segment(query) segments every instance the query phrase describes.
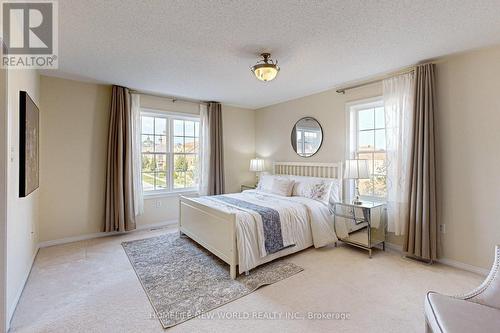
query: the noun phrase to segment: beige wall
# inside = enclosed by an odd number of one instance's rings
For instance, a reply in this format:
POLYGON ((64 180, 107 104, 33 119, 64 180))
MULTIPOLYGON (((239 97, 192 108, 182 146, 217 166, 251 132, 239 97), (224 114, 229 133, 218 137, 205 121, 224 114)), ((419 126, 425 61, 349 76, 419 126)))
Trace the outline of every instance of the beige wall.
MULTIPOLYGON (((7 183, 8 153, 8 107, 7 70, 3 68, 0 68, 0 332, 8 331, 7 322, 6 283, 7 259, 6 261, 7 237, 7 183)), ((2 55, 2 51, 0 49, 0 55, 2 55)))
POLYGON ((270 170, 273 161, 332 162, 345 160, 346 132, 346 115, 345 104, 350 101, 378 96, 382 95, 382 86, 378 84, 348 91, 344 94, 339 94, 332 90, 327 91, 260 109, 256 111, 256 153, 266 160, 267 166, 270 170), (311 116, 317 119, 322 126, 324 134, 321 149, 313 156, 309 158, 300 157, 293 151, 290 140, 291 130, 297 120, 306 116, 311 116))
POLYGON ((486 268, 490 266, 493 259, 494 244, 500 244, 500 154, 498 150, 500 139, 500 46, 445 58, 439 62, 437 67, 438 99, 437 127, 438 131, 438 193, 441 224, 446 224, 446 233, 442 235, 442 248, 444 257, 468 264, 486 268))
MULTIPOLYGON (((111 87, 107 85, 100 85, 44 76, 41 78, 41 108, 44 113, 41 125, 42 129, 41 154, 41 179, 40 242, 97 233, 102 230, 104 215, 106 156, 111 87)), ((226 160, 226 182, 228 190, 233 191, 238 190, 240 183, 251 181, 254 175, 248 171, 249 160, 254 156, 254 111, 227 106, 223 106, 224 139, 226 160)), ((139 227, 176 220, 178 216, 178 197, 174 196, 145 198, 145 213, 136 220, 139 227)), ((199 114, 198 104, 179 101, 173 102, 168 99, 150 96, 141 96, 141 107, 194 114, 199 114)))
POLYGON ((222 109, 223 115, 224 154, 226 190, 226 193, 239 192, 241 184, 251 184, 255 183, 255 173, 249 171, 250 160, 255 157, 255 111, 251 110, 228 106, 224 105, 222 109))
MULTIPOLYGON (((7 184, 8 188, 7 205, 7 305, 10 317, 13 313, 25 281, 29 273, 37 248, 39 219, 38 215, 40 195, 40 188, 24 198, 19 198, 19 91, 23 90, 27 92, 33 100, 39 107, 39 74, 33 70, 8 70, 8 144, 10 148, 8 168, 8 179, 7 184)), ((43 119, 43 113, 40 109, 40 119, 43 119)))
POLYGON ((99 232, 103 225, 105 201, 105 182, 107 147, 107 136, 111 90, 111 86, 92 84, 43 76, 41 76, 41 100, 40 107, 44 115, 41 124, 42 131, 41 150, 41 176, 40 241, 44 241, 99 232))

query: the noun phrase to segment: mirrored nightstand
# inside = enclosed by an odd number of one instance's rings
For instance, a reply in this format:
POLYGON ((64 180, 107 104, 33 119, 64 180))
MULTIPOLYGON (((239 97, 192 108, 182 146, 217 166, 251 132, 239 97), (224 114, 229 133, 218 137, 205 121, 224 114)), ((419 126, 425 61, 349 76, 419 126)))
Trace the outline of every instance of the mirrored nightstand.
POLYGON ((334 223, 336 231, 341 230, 347 231, 348 236, 339 239, 342 241, 351 245, 359 247, 368 251, 371 259, 372 252, 372 248, 380 244, 382 245, 382 249, 385 250, 386 224, 386 203, 364 202, 360 205, 356 205, 348 202, 337 202, 330 205, 330 209, 334 215, 335 222, 334 223))

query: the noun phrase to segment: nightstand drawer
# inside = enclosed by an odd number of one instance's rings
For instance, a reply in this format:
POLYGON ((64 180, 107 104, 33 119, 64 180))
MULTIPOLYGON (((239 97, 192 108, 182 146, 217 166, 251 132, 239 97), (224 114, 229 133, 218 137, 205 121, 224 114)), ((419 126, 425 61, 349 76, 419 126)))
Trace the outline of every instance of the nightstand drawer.
POLYGON ((365 211, 360 207, 355 207, 336 203, 333 206, 333 211, 336 216, 342 217, 355 220, 360 223, 366 221, 368 218, 365 211))

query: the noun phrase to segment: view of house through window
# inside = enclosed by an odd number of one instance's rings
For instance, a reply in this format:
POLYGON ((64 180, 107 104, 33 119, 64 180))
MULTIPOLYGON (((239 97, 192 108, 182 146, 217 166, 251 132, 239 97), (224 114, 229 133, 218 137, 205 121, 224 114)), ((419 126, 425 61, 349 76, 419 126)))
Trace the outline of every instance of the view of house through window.
POLYGON ((387 194, 386 150, 386 140, 385 117, 383 103, 382 99, 366 103, 352 104, 349 109, 350 111, 350 126, 351 132, 349 141, 351 156, 353 158, 369 160, 371 179, 358 180, 360 194, 361 196, 377 198, 385 198, 387 194))
POLYGON ((198 187, 199 153, 199 119, 193 118, 176 116, 163 113, 143 112, 141 117, 142 167, 142 179, 143 189, 146 193, 165 192, 180 190, 192 190, 198 187))

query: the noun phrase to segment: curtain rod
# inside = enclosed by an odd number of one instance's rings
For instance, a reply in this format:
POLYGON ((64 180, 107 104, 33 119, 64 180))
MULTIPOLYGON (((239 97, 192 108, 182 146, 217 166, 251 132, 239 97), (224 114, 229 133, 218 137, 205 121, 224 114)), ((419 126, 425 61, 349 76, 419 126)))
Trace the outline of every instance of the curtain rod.
POLYGON ((191 103, 200 104, 205 104, 205 105, 213 101, 205 101, 197 100, 182 98, 175 97, 159 94, 157 94, 146 92, 135 90, 130 90, 131 95, 132 94, 137 94, 144 95, 161 98, 169 99, 174 103, 177 101, 187 102, 191 103))
MULTIPOLYGON (((405 74, 410 73, 415 71, 417 65, 413 65, 413 66, 408 67, 394 72, 379 76, 375 78, 350 85, 345 86, 340 88, 335 91, 338 93, 345 94, 346 91, 349 90, 369 85, 379 82, 389 78, 405 74)), ((428 62, 426 63, 419 64, 419 65, 430 64, 434 62, 428 62)))

